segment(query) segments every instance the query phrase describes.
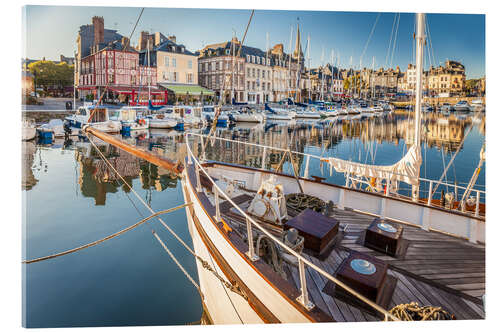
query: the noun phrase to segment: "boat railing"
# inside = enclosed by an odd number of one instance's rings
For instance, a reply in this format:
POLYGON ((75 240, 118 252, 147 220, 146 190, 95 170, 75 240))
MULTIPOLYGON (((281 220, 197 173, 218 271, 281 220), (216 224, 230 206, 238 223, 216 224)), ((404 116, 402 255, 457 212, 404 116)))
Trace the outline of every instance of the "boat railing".
MULTIPOLYGON (((309 293, 307 289, 306 270, 306 265, 345 290, 359 300, 368 305, 383 315, 385 321, 391 320, 398 321, 400 320, 377 304, 339 280, 298 253, 272 234, 257 222, 234 202, 216 183, 209 174, 202 164, 193 153, 189 144, 189 136, 193 136, 210 139, 208 136, 191 133, 186 133, 186 143, 188 164, 195 164, 195 172, 197 185, 196 189, 197 193, 202 191, 200 176, 200 171, 208 178, 212 185, 212 189, 215 198, 214 202, 216 211, 216 217, 217 222, 221 222, 220 205, 220 198, 221 196, 228 202, 244 217, 246 221, 248 248, 247 256, 253 261, 260 260, 256 252, 254 246, 252 228, 256 228, 286 251, 297 259, 299 271, 300 289, 301 295, 296 299, 308 310, 312 310, 314 305, 309 298, 309 293)), ((211 137, 214 139, 222 139, 218 138, 211 137)))
MULTIPOLYGON (((424 178, 419 178, 419 198, 426 198, 427 200, 421 203, 425 204, 431 207, 436 207, 432 200, 438 192, 439 188, 453 189, 453 193, 457 194, 456 200, 460 202, 470 197, 474 197, 476 206, 473 212, 466 211, 465 205, 455 207, 451 206, 446 209, 460 211, 478 217, 481 215, 480 208, 481 199, 485 203, 486 191, 476 188, 472 188, 467 191, 467 187, 461 186, 455 183, 448 183, 441 181, 424 178), (459 193, 462 197, 457 196, 459 193), (467 198, 463 197, 467 194, 467 198)), ((274 151, 285 153, 289 152, 293 155, 303 157, 305 161, 305 165, 302 174, 296 176, 304 178, 309 178, 309 170, 311 160, 316 160, 324 164, 325 157, 318 156, 312 154, 299 152, 277 147, 273 147, 256 143, 247 142, 224 138, 192 133, 189 135, 201 137, 211 140, 215 140, 255 147, 262 150, 262 162, 261 169, 265 169, 265 162, 269 152, 274 151)), ((398 193, 387 191, 386 196, 395 195, 401 199, 412 200, 411 195, 406 196, 398 193)), ((355 179, 351 175, 346 174, 346 186, 353 183, 348 181, 355 179)), ((383 180, 387 188, 391 188, 391 183, 387 180, 383 180)), ((392 174, 396 176, 407 176, 396 173, 392 174)), ((359 182, 360 179, 355 180, 359 182)))

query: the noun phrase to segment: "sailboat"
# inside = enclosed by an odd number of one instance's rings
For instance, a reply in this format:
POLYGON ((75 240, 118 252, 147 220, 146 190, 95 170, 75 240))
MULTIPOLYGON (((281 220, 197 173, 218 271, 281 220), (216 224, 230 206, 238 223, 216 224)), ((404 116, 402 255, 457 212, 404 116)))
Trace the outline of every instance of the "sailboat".
MULTIPOLYGON (((409 309, 401 300, 410 300, 430 307, 433 319, 484 319, 484 281, 473 277, 465 282, 453 280, 454 272, 484 267, 485 222, 484 207, 479 201, 484 192, 469 185, 466 192, 473 200, 462 199, 462 208, 441 206, 432 195, 442 183, 420 177, 421 154, 420 150, 422 74, 425 16, 417 13, 416 55, 417 65, 415 132, 413 144, 401 160, 392 165, 376 166, 292 151, 288 146, 295 138, 276 147, 208 135, 186 133, 186 159, 183 169, 177 164, 171 169, 180 174, 188 225, 197 259, 199 289, 207 322, 217 324, 254 323, 281 323, 351 321, 400 320, 397 309, 409 309), (320 163, 345 176, 345 186, 326 183, 320 177, 309 174, 310 163, 320 163), (405 196, 398 190, 403 183, 411 186, 411 196, 405 196), (227 156, 235 156, 242 164, 227 162, 227 156), (434 279, 433 275, 450 276, 451 280, 434 279), (430 196, 421 198, 422 189, 426 189, 430 196), (252 162, 245 164, 247 153, 252 162), (303 168, 298 168, 297 161, 302 161, 303 168), (293 171, 283 172, 285 165, 293 171), (475 289, 465 286, 475 284, 475 289)), ((116 142, 109 136, 86 126, 85 131, 105 141, 116 142)), ((148 157, 144 151, 137 156, 148 157)))

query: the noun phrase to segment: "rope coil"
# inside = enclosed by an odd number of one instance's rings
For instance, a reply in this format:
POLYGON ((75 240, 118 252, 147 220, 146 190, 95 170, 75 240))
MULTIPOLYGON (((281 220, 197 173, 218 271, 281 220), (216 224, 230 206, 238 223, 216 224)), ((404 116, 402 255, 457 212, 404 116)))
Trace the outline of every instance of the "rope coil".
POLYGON ((449 313, 440 307, 430 306, 421 306, 416 302, 412 302, 405 304, 400 304, 392 308, 389 312, 393 315, 401 320, 406 321, 416 321, 439 320, 456 320, 456 317, 452 314, 449 313))

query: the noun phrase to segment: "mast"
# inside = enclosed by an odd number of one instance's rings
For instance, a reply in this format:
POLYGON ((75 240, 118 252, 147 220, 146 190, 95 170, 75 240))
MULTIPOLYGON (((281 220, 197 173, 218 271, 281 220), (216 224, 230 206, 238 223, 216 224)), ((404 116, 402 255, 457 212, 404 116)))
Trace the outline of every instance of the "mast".
MULTIPOLYGON (((421 107, 422 89, 423 55, 423 50, 425 39, 425 34, 424 30, 425 24, 425 14, 419 12, 416 17, 417 19, 416 51, 416 92, 415 97, 416 101, 415 110, 415 127, 414 144, 417 148, 420 148, 421 140, 421 107)), ((419 185, 412 185, 412 197, 414 201, 418 201, 419 189, 419 185)), ((418 175, 417 179, 419 179, 419 169, 418 171, 418 175)), ((420 153, 420 150, 417 151, 420 153)))
POLYGON ((293 30, 293 26, 291 26, 290 34, 289 51, 289 55, 288 59, 289 63, 288 82, 288 90, 287 97, 290 97, 291 93, 291 66, 292 50, 292 46, 293 30))
POLYGON ((151 99, 151 79, 150 64, 150 60, 149 43, 149 36, 147 42, 147 47, 148 65, 148 69, 147 67, 148 75, 148 101, 152 100, 151 99))
MULTIPOLYGON (((76 75, 76 68, 77 60, 76 62, 77 57, 76 54, 76 50, 74 53, 74 71, 73 76, 74 80, 73 99, 73 110, 76 110, 76 75)), ((35 95, 36 93, 36 88, 35 90, 35 95)))
POLYGON ((324 101, 324 45, 322 49, 321 62, 322 69, 321 72, 321 92, 320 97, 321 95, 321 101, 324 101))
POLYGON ((308 66, 309 70, 308 75, 308 86, 307 84, 308 90, 308 99, 311 100, 311 87, 310 72, 311 66, 310 61, 311 63, 310 52, 310 35, 308 35, 307 46, 307 51, 306 49, 307 54, 308 66))

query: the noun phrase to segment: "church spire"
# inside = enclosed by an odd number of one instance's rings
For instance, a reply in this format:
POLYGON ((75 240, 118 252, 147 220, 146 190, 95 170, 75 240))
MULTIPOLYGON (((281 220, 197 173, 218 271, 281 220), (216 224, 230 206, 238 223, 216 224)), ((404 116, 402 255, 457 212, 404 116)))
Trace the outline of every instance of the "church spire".
POLYGON ((303 59, 303 55, 301 47, 300 34, 298 18, 297 19, 297 25, 296 40, 295 49, 293 53, 293 57, 294 59, 298 59, 300 56, 300 59, 303 59))

